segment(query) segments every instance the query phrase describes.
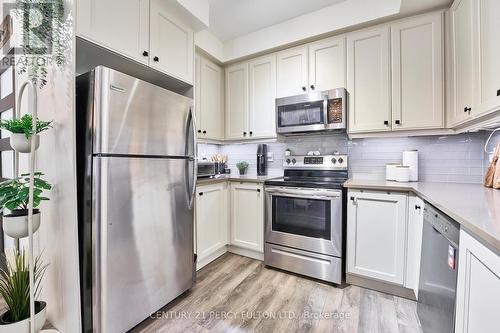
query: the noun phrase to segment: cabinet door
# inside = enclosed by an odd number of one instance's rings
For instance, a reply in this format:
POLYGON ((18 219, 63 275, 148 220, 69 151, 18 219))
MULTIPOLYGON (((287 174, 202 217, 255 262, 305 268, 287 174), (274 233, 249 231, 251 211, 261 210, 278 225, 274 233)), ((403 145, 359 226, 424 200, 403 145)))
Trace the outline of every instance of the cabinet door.
POLYGON ((339 88, 344 88, 346 85, 346 63, 345 36, 330 38, 309 44, 309 89, 318 91, 322 91, 339 88))
POLYGON ((395 193, 388 194, 384 192, 349 192, 347 235, 347 269, 349 273, 355 274, 401 285, 404 283, 407 215, 407 195, 395 193))
POLYGON ((226 128, 226 139, 238 139, 247 138, 248 118, 248 64, 246 63, 229 66, 225 71, 225 94, 226 128))
POLYGON ((144 64, 148 64, 149 38, 149 0, 123 0, 118 3, 113 0, 77 0, 77 16, 76 23, 77 35, 134 60, 144 64))
POLYGON ((406 275, 405 288, 413 289, 416 296, 418 297, 421 252, 423 225, 423 212, 425 203, 419 198, 415 196, 410 196, 408 199, 408 213, 407 252, 406 275))
POLYGON ((290 49, 289 49, 276 53, 277 61, 277 97, 284 97, 297 95, 306 93, 308 91, 307 84, 308 79, 307 75, 308 71, 307 48, 306 46, 302 46, 290 49))
POLYGON ((383 26, 349 34, 347 38, 347 87, 349 94, 349 132, 363 132, 386 131, 391 131, 390 81, 389 74, 390 70, 389 53, 389 26, 383 26))
POLYGON ((498 33, 500 30, 500 1, 496 0, 474 0, 475 8, 473 35, 475 38, 473 50, 474 50, 474 68, 477 68, 477 73, 476 81, 480 83, 474 87, 476 90, 475 96, 476 96, 475 106, 472 112, 475 117, 495 111, 500 109, 500 46, 498 33))
POLYGON ((222 68, 203 57, 200 58, 200 93, 201 121, 198 126, 200 132, 199 135, 200 138, 222 140, 224 136, 223 127, 224 119, 223 121, 222 89, 222 68))
POLYGON ((500 308, 498 304, 498 300, 500 293, 500 261, 499 252, 495 253, 483 245, 462 229, 460 232, 460 249, 458 269, 458 279, 457 290, 455 332, 460 333, 493 332, 500 332, 500 323, 498 316, 500 308))
POLYGON ((211 185, 201 186, 197 187, 196 206, 196 226, 197 238, 196 247, 199 262, 203 262, 218 250, 227 244, 227 212, 228 208, 227 201, 227 183, 220 183, 211 185))
POLYGON ((231 183, 231 244, 236 246, 260 252, 263 252, 263 214, 264 198, 262 185, 250 183, 231 183))
POLYGON ((249 134, 250 138, 269 138, 276 137, 275 117, 276 79, 276 59, 275 55, 270 55, 253 60, 249 62, 249 134))
POLYGON ((173 15, 171 10, 169 10, 163 0, 151 0, 150 29, 150 57, 149 65, 153 68, 188 83, 193 84, 194 48, 193 31, 178 18, 173 15))
POLYGON ((449 126, 453 126, 463 122, 471 117, 469 110, 473 105, 474 74, 473 67, 473 4, 475 0, 456 0, 453 4, 450 10, 451 30, 451 52, 450 57, 452 82, 451 87, 451 104, 449 108, 447 122, 449 126))
POLYGON ((443 127, 444 109, 444 85, 443 74, 444 70, 443 25, 442 13, 438 12, 404 20, 391 25, 392 75, 392 130, 411 130, 443 127))

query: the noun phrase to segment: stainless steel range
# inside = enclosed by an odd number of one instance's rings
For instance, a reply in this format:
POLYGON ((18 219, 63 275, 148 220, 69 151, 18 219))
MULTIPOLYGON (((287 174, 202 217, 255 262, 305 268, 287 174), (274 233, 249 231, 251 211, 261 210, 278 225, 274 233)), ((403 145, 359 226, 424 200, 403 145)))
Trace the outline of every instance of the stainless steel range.
POLYGON ((265 181, 266 205, 265 230, 265 251, 264 256, 266 265, 331 282, 339 284, 343 283, 344 277, 344 267, 343 260, 345 252, 344 247, 345 215, 346 194, 342 185, 348 178, 347 155, 330 155, 326 156, 288 156, 284 162, 284 178, 265 181))

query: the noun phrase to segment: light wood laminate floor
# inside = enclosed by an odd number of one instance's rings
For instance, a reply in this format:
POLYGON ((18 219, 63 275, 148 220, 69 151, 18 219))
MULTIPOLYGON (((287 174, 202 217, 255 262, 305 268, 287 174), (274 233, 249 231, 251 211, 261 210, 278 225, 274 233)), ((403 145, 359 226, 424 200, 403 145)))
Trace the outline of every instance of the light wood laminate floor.
POLYGON ((147 320, 130 332, 134 333, 179 332, 336 332, 356 333, 399 332, 403 333, 422 332, 416 312, 416 303, 409 300, 353 286, 342 289, 310 279, 265 267, 262 262, 237 255, 227 253, 198 272, 197 281, 193 288, 164 308, 152 318, 147 320))

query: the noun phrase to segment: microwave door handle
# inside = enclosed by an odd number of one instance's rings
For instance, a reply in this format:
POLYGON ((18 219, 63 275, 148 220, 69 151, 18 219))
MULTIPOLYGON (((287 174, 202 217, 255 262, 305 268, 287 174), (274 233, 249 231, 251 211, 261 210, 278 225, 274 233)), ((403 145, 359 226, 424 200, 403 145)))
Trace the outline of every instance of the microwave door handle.
POLYGON ((325 94, 323 97, 323 105, 324 123, 325 129, 327 128, 329 124, 328 117, 328 94, 325 94))

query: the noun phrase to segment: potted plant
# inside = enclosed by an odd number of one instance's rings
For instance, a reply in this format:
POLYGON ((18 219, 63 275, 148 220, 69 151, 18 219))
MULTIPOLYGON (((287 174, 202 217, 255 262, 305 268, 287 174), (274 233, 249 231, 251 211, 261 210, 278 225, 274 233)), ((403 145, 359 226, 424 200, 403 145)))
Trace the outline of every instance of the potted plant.
POLYGON ((245 161, 241 161, 236 164, 236 165, 239 171, 240 176, 241 175, 245 175, 246 172, 249 165, 248 162, 245 161))
MULTIPOLYGON (((28 210, 29 188, 29 174, 22 174, 21 177, 4 181, 0 183, 0 210, 3 215, 3 229, 4 233, 13 238, 22 238, 28 236, 28 210), (4 213, 6 209, 10 211, 9 215, 4 213)), ((42 195, 43 191, 51 189, 52 185, 42 179, 43 173, 39 172, 35 172, 34 177, 33 208, 33 232, 37 231, 40 225, 40 213, 39 209, 34 209, 39 206, 41 200, 50 200, 42 195)))
MULTIPOLYGON (((0 316, 0 333, 29 333, 30 325, 30 299, 29 268, 26 255, 24 250, 14 250, 14 255, 6 260, 7 264, 5 269, 0 269, 0 293, 9 309, 0 316)), ((34 291, 35 299, 38 299, 41 289, 41 281, 48 266, 42 263, 40 256, 34 259, 34 291)), ((35 301, 35 332, 39 332, 43 326, 46 320, 46 303, 41 301, 35 301)))
POLYGON ((34 139, 35 143, 35 150, 39 147, 39 133, 52 127, 52 121, 47 122, 38 120, 36 122, 36 127, 33 131, 32 126, 32 117, 30 114, 26 114, 17 119, 3 120, 0 121, 0 127, 6 130, 11 132, 10 143, 13 149, 18 152, 25 153, 30 153, 31 151, 30 139, 32 135, 35 135, 34 139))

